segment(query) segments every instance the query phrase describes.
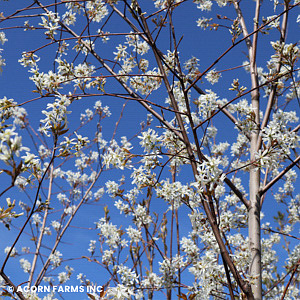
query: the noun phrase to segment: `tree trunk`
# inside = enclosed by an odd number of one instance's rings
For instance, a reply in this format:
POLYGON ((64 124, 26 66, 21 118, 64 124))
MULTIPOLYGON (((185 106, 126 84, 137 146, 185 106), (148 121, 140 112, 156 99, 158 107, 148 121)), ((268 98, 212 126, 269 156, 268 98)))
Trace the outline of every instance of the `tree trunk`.
POLYGON ((252 95, 252 106, 254 111, 255 117, 255 127, 251 134, 251 161, 253 164, 251 165, 250 176, 249 190, 250 196, 250 206, 248 219, 249 241, 249 246, 251 259, 249 269, 252 290, 255 300, 259 300, 262 299, 262 289, 261 266, 261 237, 260 230, 261 232, 260 221, 260 195, 259 191, 260 185, 260 168, 254 163, 255 159, 255 154, 257 150, 257 144, 259 136, 259 126, 260 122, 259 115, 259 94, 258 90, 255 90, 252 95))
POLYGON ((249 246, 251 258, 249 269, 249 271, 251 278, 251 285, 253 294, 255 300, 259 300, 262 299, 262 289, 261 266, 261 252, 260 215, 260 201, 259 190, 260 174, 259 170, 255 170, 254 167, 250 172, 250 196, 251 206, 249 212, 249 218, 248 222, 249 228, 249 246))

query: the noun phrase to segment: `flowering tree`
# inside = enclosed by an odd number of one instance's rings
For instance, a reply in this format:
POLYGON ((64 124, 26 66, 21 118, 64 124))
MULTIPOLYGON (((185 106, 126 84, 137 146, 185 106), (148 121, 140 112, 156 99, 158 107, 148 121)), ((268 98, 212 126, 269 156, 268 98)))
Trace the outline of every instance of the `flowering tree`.
POLYGON ((153 1, 101 0, 85 1, 65 0, 45 1, 32 0, 27 2, 1 2, 0 29, 2 82, 9 78, 10 60, 14 59, 29 72, 29 82, 24 79, 22 95, 3 87, 7 95, 1 95, 0 152, 1 199, 0 216, 5 243, 0 272, 3 297, 14 299, 59 299, 63 293, 84 291, 90 299, 261 299, 299 299, 299 276, 300 248, 297 236, 300 214, 299 206, 300 198, 296 183, 299 166, 299 120, 296 112, 299 108, 300 78, 299 64, 300 52, 296 33, 299 29, 299 0, 250 1, 224 0, 161 0, 153 1), (9 50, 9 44, 15 42, 17 29, 27 38, 19 41, 17 59, 9 50))

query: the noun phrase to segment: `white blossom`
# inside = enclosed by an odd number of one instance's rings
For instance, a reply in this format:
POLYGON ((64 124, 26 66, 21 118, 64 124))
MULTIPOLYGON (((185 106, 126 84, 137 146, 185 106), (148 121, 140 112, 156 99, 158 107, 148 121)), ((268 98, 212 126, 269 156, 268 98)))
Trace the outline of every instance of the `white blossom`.
POLYGON ((113 299, 120 300, 127 299, 131 299, 131 295, 132 297, 134 294, 131 287, 130 289, 122 284, 118 284, 116 287, 112 287, 108 288, 107 293, 106 292, 107 297, 111 297, 113 299))
POLYGON ((36 225, 34 226, 39 226, 42 222, 41 216, 39 214, 35 213, 32 217, 32 224, 36 225))
POLYGON ((58 275, 58 279, 61 284, 65 283, 68 279, 69 281, 69 277, 67 273, 65 272, 60 272, 58 275))
POLYGON ((96 247, 96 240, 90 240, 90 242, 88 250, 92 255, 95 251, 96 247))
POLYGON ((126 230, 127 233, 131 241, 131 242, 136 243, 140 242, 142 238, 142 235, 140 230, 136 229, 131 226, 129 226, 126 230))
POLYGON ((49 257, 51 263, 53 268, 57 267, 61 264, 62 260, 62 254, 57 250, 55 250, 54 253, 52 253, 49 257))
POLYGON ((87 14, 90 19, 98 23, 108 14, 108 10, 104 2, 100 0, 97 0, 93 1, 88 1, 86 2, 87 14))
POLYGON ((7 39, 6 36, 4 32, 0 32, 0 42, 2 45, 7 41, 9 40, 7 39))
POLYGON ((206 80, 213 85, 218 82, 221 76, 221 73, 217 72, 214 68, 213 70, 210 70, 205 76, 206 80))
POLYGON ((29 273, 31 270, 31 263, 27 260, 23 258, 22 259, 21 257, 20 262, 21 267, 25 273, 29 273))

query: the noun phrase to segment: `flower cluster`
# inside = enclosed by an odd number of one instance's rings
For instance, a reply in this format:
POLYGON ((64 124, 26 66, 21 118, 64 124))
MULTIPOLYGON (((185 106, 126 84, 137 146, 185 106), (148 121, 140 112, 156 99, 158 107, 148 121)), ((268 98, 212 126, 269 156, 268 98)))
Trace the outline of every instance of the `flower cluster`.
POLYGON ((106 5, 105 4, 102 0, 98 0, 94 1, 86 1, 87 16, 93 21, 98 23, 108 14, 108 10, 106 5))
POLYGON ((198 106, 200 116, 204 119, 205 119, 211 116, 211 114, 218 108, 218 104, 219 105, 225 104, 226 100, 224 98, 223 100, 219 99, 219 98, 216 93, 211 90, 206 90, 206 94, 204 95, 199 96, 199 97, 196 101, 196 103, 198 106))
POLYGON ((60 28, 59 23, 60 19, 58 15, 55 13, 51 11, 47 11, 49 12, 43 14, 43 16, 41 16, 42 23, 39 23, 42 27, 46 29, 45 34, 46 35, 51 39, 54 39, 54 35, 58 34, 57 33, 56 31, 60 28))
POLYGON ((203 191, 204 187, 208 185, 210 190, 213 190, 216 186, 214 185, 223 185, 223 181, 225 177, 225 175, 219 167, 219 165, 222 163, 221 158, 219 158, 212 157, 207 159, 208 160, 203 162, 199 165, 198 169, 198 173, 196 177, 197 181, 194 185, 198 188, 199 192, 203 191))
POLYGON ((221 76, 221 73, 217 72, 214 68, 213 70, 210 70, 205 76, 206 80, 213 85, 218 82, 221 76))
POLYGON ((49 130, 50 130, 58 134, 60 130, 65 129, 67 124, 67 114, 70 113, 67 109, 67 107, 72 103, 67 95, 59 95, 55 100, 53 103, 48 103, 47 106, 47 110, 49 111, 43 110, 42 113, 47 117, 40 122, 44 124, 40 129, 40 132, 44 134, 49 137, 50 135, 49 130))
POLYGON ((120 246, 124 246, 128 243, 127 242, 126 240, 121 238, 123 236, 122 235, 121 231, 117 229, 116 225, 114 225, 102 218, 96 223, 96 227, 100 230, 100 237, 105 238, 105 242, 110 249, 115 249, 119 247, 120 246))

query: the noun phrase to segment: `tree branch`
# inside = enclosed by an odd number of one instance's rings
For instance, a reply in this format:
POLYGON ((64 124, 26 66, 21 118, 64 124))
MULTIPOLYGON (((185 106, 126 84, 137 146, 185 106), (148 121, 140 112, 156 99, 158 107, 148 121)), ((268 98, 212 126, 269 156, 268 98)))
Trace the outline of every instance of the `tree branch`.
POLYGON ((300 161, 300 154, 293 162, 293 163, 288 166, 282 171, 272 180, 260 190, 260 195, 263 195, 265 193, 279 180, 292 168, 300 161))

